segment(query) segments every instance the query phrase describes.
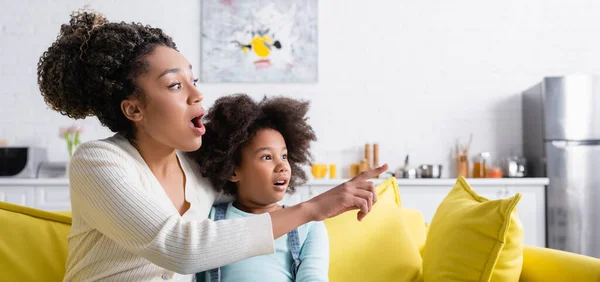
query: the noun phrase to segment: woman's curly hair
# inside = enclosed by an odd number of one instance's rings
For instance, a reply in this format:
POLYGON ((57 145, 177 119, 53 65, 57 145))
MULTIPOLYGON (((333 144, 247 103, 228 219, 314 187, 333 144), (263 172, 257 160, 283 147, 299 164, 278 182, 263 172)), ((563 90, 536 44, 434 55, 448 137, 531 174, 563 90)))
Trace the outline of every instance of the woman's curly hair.
POLYGON ((282 97, 263 98, 259 103, 244 94, 239 94, 219 98, 210 109, 205 117, 206 132, 203 138, 203 143, 200 149, 191 153, 198 163, 203 176, 209 179, 216 191, 223 191, 228 194, 235 195, 237 190, 237 185, 229 180, 233 174, 235 167, 241 164, 241 150, 249 144, 259 130, 267 128, 277 130, 284 138, 288 152, 288 161, 292 171, 290 182, 288 188, 288 193, 294 193, 296 187, 303 184, 307 181, 307 176, 301 165, 310 165, 312 158, 309 151, 311 141, 316 141, 316 136, 312 128, 307 122, 308 102, 282 97))
POLYGON ((95 115, 100 122, 114 132, 121 133, 131 140, 133 136, 133 123, 126 118, 121 110, 120 103, 133 95, 143 100, 143 95, 135 84, 136 77, 148 70, 145 58, 159 45, 166 46, 177 50, 174 41, 159 29, 137 23, 117 23, 109 22, 100 14, 82 9, 72 14, 69 24, 63 24, 56 40, 40 58, 37 71, 39 89, 46 102, 52 109, 72 118, 80 119, 95 115))

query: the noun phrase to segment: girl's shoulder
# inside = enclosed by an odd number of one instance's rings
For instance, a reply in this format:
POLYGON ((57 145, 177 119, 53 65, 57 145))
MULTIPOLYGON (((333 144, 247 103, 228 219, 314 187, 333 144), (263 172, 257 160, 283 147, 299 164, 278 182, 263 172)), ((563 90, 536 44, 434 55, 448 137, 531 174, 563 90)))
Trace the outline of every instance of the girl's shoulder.
POLYGON ((324 223, 320 221, 312 221, 298 227, 298 231, 301 241, 303 242, 309 239, 313 239, 319 240, 328 239, 328 235, 326 227, 324 223))

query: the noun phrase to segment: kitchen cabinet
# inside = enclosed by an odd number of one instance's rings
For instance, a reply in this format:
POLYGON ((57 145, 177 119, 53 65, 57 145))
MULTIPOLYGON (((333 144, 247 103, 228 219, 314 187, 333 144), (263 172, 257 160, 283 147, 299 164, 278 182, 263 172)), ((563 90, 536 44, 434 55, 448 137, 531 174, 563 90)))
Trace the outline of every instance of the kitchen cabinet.
POLYGON ((35 207, 39 209, 54 211, 62 211, 71 209, 70 194, 68 186, 52 186, 49 185, 45 186, 35 186, 35 207))
MULTIPOLYGON (((549 180, 545 178, 524 178, 520 179, 471 179, 467 180, 474 190, 482 196, 490 200, 507 198, 519 193, 523 195, 517 207, 517 212, 523 226, 525 244, 546 247, 546 213, 545 202, 546 194, 545 189, 549 180)), ((431 222, 439 205, 455 184, 455 179, 397 179, 400 190, 400 195, 403 207, 417 209, 422 213, 426 222, 431 222)), ((307 200, 336 186, 345 181, 345 179, 326 179, 324 180, 313 180, 298 188, 296 194, 284 198, 283 203, 290 205, 307 200)), ((373 179, 374 184, 380 183, 383 179, 373 179)))
POLYGON ((20 205, 29 206, 33 203, 34 199, 34 187, 12 186, 2 186, 0 189, 0 201, 12 203, 20 205))
POLYGON ((0 181, 0 201, 51 211, 66 211, 71 209, 68 179, 30 179, 2 178, 0 181))

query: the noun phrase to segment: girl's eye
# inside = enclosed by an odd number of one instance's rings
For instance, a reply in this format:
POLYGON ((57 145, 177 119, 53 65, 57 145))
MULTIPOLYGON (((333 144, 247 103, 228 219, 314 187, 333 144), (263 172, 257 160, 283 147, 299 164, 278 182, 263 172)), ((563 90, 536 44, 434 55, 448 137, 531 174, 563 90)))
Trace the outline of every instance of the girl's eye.
POLYGON ((193 80, 192 83, 194 86, 195 87, 197 87, 197 84, 199 80, 198 78, 197 78, 193 80))
POLYGON ((181 89, 181 83, 178 82, 170 85, 169 84, 169 89, 174 90, 181 89))
POLYGON ((287 154, 283 154, 282 157, 282 159, 287 159, 287 154))
POLYGON ((260 158, 263 160, 271 160, 271 155, 265 155, 260 158))

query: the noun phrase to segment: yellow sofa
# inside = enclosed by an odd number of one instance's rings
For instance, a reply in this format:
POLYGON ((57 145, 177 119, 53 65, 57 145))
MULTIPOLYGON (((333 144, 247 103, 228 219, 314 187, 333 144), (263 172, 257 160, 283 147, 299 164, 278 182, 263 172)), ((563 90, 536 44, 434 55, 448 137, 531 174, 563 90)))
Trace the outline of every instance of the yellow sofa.
MULTIPOLYGON (((0 202, 0 281, 62 281, 65 270, 65 264, 67 253, 67 247, 66 238, 70 230, 71 218, 68 212, 54 213, 2 202, 0 202)), ((575 254, 543 248, 525 246, 523 254, 524 258, 520 281, 600 281, 600 260, 575 254)), ((407 222, 422 220, 422 215, 416 210, 405 210, 404 215, 407 222)), ((371 254, 365 249, 365 255, 372 256, 374 261, 378 259, 377 254, 371 254)), ((417 242, 425 243, 425 238, 415 238, 417 242)), ((332 266, 336 259, 345 259, 332 257, 332 266)), ((418 231, 411 234, 419 234, 418 231)))

